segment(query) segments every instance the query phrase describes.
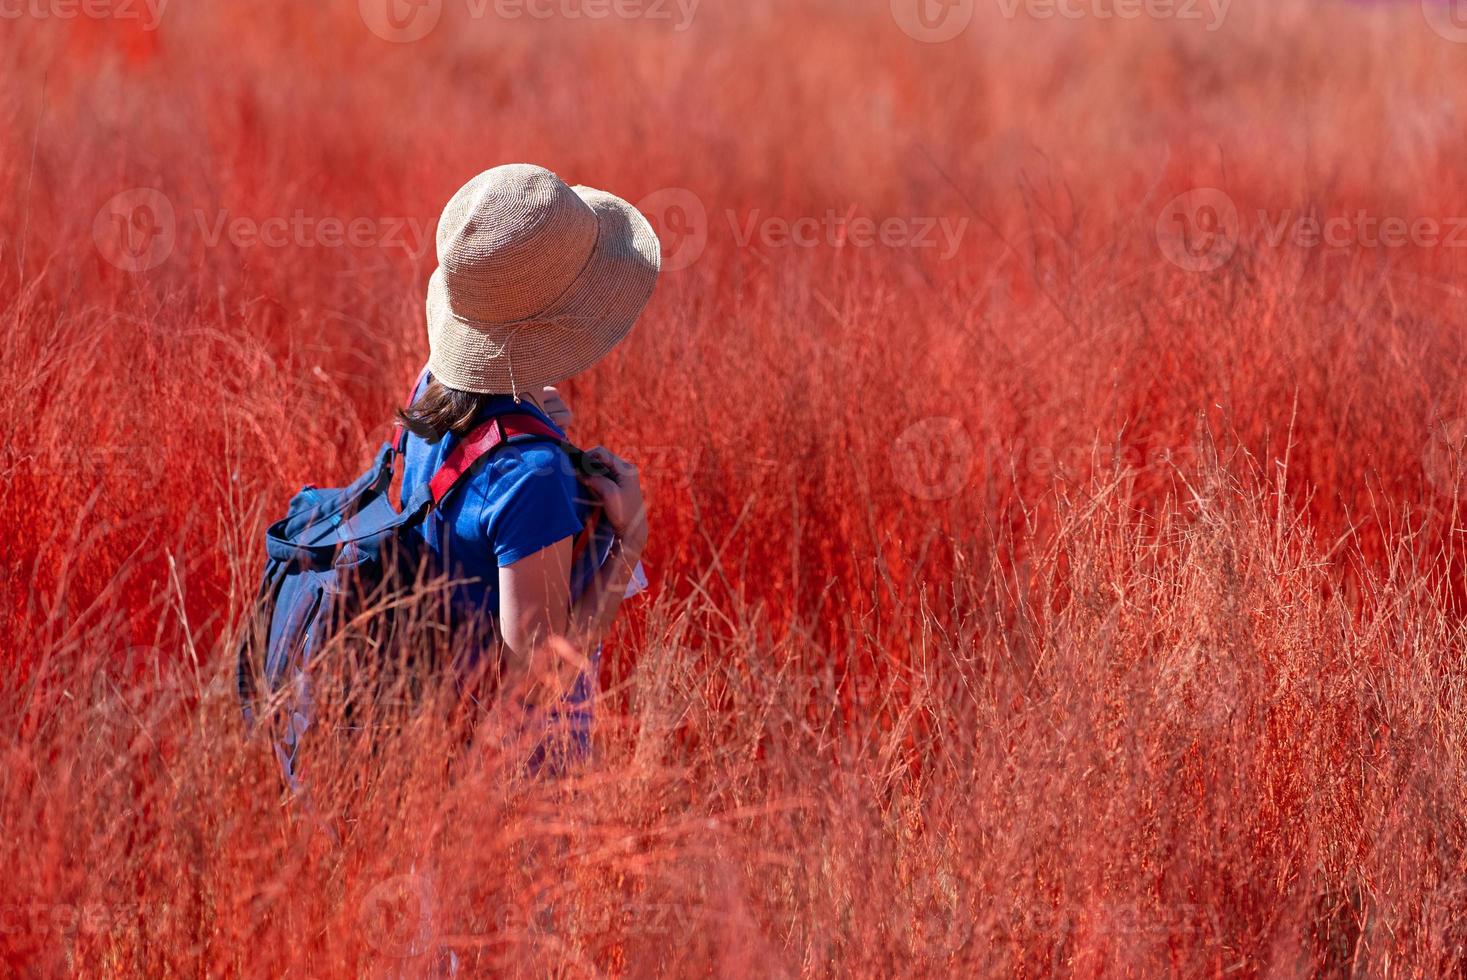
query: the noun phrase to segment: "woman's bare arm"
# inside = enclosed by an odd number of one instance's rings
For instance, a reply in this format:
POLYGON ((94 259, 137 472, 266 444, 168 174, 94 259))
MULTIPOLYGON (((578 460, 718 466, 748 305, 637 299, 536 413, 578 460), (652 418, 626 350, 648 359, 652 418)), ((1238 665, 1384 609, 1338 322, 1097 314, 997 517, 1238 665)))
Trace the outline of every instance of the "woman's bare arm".
POLYGON ((546 704, 571 687, 596 645, 600 643, 614 621, 642 548, 635 539, 620 538, 581 596, 572 604, 569 586, 572 540, 568 537, 509 566, 499 568, 500 622, 504 687, 529 704, 546 704))
POLYGON ((566 641, 571 628, 570 571, 573 540, 568 537, 499 570, 499 628, 501 648, 503 693, 514 699, 534 704, 550 701, 555 681, 570 668, 558 663, 564 644, 552 640, 566 641))
POLYGON ((505 691, 529 704, 545 704, 567 691, 613 622, 647 538, 646 510, 636 467, 599 446, 585 454, 599 464, 608 475, 589 478, 586 485, 596 495, 605 517, 617 535, 612 551, 582 595, 572 604, 570 594, 572 538, 564 539, 499 570, 500 623, 505 691))

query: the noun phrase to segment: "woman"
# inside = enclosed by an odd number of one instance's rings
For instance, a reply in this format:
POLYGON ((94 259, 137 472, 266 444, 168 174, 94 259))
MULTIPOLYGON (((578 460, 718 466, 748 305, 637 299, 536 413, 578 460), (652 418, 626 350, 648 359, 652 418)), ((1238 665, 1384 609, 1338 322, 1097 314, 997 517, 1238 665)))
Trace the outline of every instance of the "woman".
MULTIPOLYGON (((605 192, 567 185, 545 168, 517 163, 491 169, 471 180, 448 202, 437 229, 438 268, 428 283, 427 324, 431 352, 425 375, 398 419, 407 431, 402 498, 433 478, 458 441, 488 418, 528 413, 562 438, 570 414, 551 385, 590 368, 627 334, 653 291, 660 264, 659 241, 646 219, 630 204, 605 192)), ((584 752, 596 651, 635 575, 649 531, 636 467, 601 447, 584 454, 593 465, 573 465, 560 440, 534 437, 515 440, 492 453, 418 530, 460 584, 453 594, 454 617, 495 623, 498 650, 470 651, 469 661, 498 657, 500 693, 534 715, 542 708, 571 722, 571 752, 584 752), (615 537, 607 552, 596 552, 591 572, 572 583, 575 543, 596 508, 615 537)))

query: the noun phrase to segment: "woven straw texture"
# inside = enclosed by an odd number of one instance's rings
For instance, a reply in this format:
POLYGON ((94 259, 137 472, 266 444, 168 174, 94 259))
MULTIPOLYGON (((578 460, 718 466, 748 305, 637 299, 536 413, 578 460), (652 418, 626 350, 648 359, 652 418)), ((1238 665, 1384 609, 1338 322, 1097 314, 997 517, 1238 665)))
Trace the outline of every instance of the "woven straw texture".
POLYGON ((648 221, 631 204, 611 194, 583 186, 570 187, 547 169, 527 164, 509 164, 483 172, 459 190, 448 203, 439 222, 436 241, 439 265, 429 281, 426 324, 431 348, 429 368, 439 381, 458 390, 486 393, 526 392, 565 379, 590 367, 625 337, 653 292, 660 265, 660 244, 648 221))

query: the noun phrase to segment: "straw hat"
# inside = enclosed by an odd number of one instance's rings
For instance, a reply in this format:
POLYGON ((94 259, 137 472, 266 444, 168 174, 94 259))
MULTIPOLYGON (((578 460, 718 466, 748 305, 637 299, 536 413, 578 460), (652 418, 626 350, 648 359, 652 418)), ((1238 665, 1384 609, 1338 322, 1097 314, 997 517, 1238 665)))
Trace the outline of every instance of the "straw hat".
POLYGON ((448 203, 438 225, 436 243, 439 266, 430 279, 427 298, 427 326, 431 352, 428 365, 434 377, 451 388, 478 393, 515 393, 558 382, 593 365, 627 334, 652 293, 660 266, 660 244, 647 219, 630 204, 612 194, 582 186, 569 187, 551 171, 527 163, 493 167, 469 181, 448 203))

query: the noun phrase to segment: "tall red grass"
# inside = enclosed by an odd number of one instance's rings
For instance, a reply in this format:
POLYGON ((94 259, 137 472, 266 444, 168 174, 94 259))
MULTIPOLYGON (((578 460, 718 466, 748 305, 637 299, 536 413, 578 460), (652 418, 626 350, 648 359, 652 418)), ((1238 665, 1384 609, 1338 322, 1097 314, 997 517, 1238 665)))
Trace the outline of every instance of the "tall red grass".
POLYGON ((394 45, 371 34, 350 3, 169 6, 154 32, 127 21, 20 16, 0 41, 0 273, 4 684, 0 686, 0 956, 18 975, 374 975, 495 974, 1457 975, 1467 966, 1467 707, 1461 602, 1462 254, 1451 241, 1320 246, 1277 241, 1270 227, 1295 215, 1453 220, 1467 213, 1464 49, 1431 30, 1417 5, 1238 4, 1216 32, 1182 19, 1008 18, 987 6, 956 40, 926 45, 899 30, 885 3, 705 4, 686 31, 650 20, 471 18, 453 2, 424 40, 394 45), (362 468, 426 351, 420 314, 436 211, 468 175, 519 159, 639 201, 670 187, 690 209, 656 214, 671 242, 690 219, 707 246, 669 273, 628 344, 570 387, 580 442, 602 442, 641 463, 653 508, 652 593, 630 605, 607 650, 594 762, 562 779, 527 779, 494 750, 465 755, 434 713, 417 714, 370 757, 338 745, 315 814, 284 799, 268 748, 245 738, 232 696, 233 640, 259 574, 261 529, 300 484, 343 481, 362 468), (1241 215, 1231 258, 1206 272, 1179 268, 1156 229, 1171 199, 1195 187, 1218 188, 1241 215), (126 191, 124 214, 175 218, 157 264, 132 272, 107 203, 126 191), (954 250, 851 242, 856 217, 963 228, 954 250), (844 215, 807 248, 769 241, 767 219, 825 218, 844 215), (290 224, 296 215, 366 228, 350 243, 290 224), (275 219, 280 240, 227 234, 275 219))

